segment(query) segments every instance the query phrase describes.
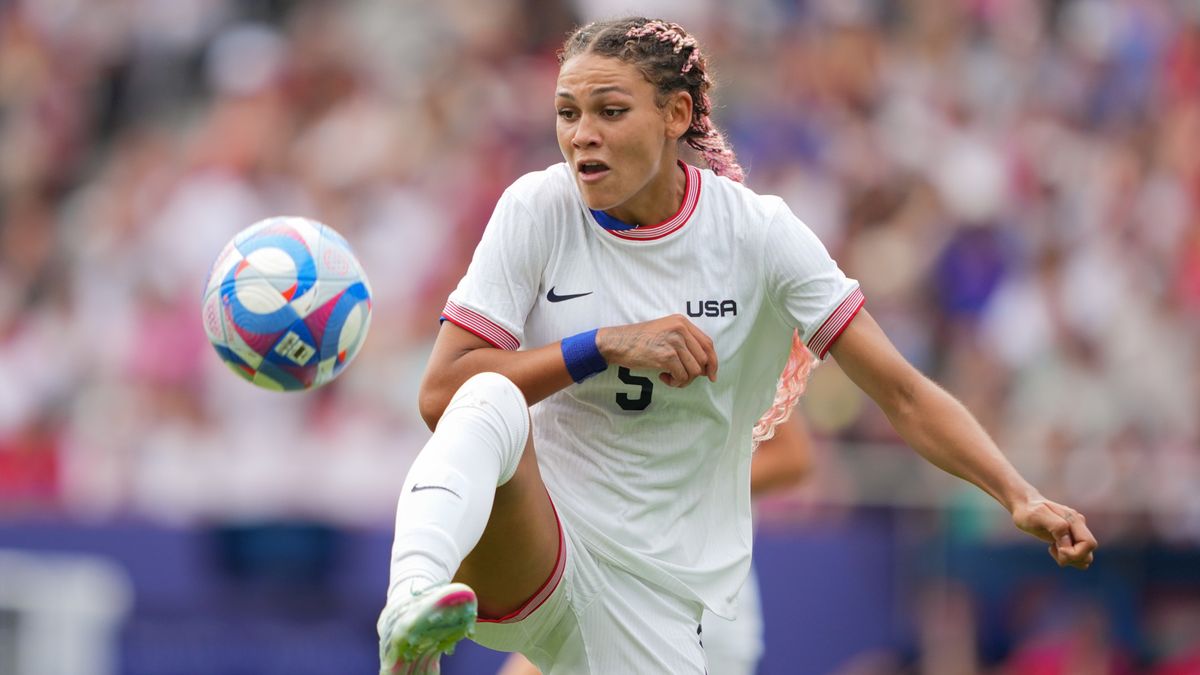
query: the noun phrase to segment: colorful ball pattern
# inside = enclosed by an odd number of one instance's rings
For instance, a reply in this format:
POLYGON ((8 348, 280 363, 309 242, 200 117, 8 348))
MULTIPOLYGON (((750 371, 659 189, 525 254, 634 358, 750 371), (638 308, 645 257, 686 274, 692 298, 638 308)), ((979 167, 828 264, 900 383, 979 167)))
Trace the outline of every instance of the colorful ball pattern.
POLYGON ((293 391, 312 389, 335 379, 354 358, 368 333, 371 311, 371 291, 366 276, 345 239, 331 228, 319 222, 299 217, 274 217, 257 222, 236 235, 215 261, 202 300, 202 318, 207 336, 222 360, 240 377, 267 389, 293 391))

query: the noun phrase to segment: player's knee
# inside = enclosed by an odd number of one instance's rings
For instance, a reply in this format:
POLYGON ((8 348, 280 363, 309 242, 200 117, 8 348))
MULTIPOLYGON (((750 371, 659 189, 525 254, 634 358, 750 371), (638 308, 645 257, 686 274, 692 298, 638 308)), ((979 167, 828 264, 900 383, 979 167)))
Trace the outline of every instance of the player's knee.
POLYGON ((502 467, 499 484, 505 484, 515 473, 527 442, 530 429, 528 407, 522 392, 509 378, 495 372, 483 372, 473 376, 463 383, 452 398, 443 418, 443 422, 452 415, 457 418, 468 410, 473 417, 480 419, 495 434, 502 467))
POLYGON ((517 385, 504 375, 493 372, 482 372, 472 376, 461 385, 451 400, 451 407, 458 401, 467 397, 488 402, 506 417, 515 416, 524 417, 528 412, 528 407, 523 394, 517 385))

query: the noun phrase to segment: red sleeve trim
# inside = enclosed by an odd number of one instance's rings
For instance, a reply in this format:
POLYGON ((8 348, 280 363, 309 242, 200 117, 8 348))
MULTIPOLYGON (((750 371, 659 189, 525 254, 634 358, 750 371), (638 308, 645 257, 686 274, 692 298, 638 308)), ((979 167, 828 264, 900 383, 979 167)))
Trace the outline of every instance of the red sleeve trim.
POLYGON ((514 351, 520 347, 519 341, 509 332, 497 324, 478 313, 449 301, 442 312, 442 318, 476 335, 498 349, 514 351))
POLYGON ((865 297, 860 288, 856 288, 829 316, 809 340, 807 345, 810 351, 817 355, 819 359, 824 359, 829 349, 849 324, 854 317, 865 304, 865 297))

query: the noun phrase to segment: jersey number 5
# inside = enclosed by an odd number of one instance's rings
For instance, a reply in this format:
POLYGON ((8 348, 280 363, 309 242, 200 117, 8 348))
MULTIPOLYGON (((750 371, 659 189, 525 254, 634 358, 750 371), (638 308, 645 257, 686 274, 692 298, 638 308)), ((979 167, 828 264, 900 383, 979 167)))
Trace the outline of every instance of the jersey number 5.
POLYGON ((619 367, 618 376, 623 383, 640 387, 639 395, 634 398, 623 392, 617 392, 616 397, 616 402, 623 409, 629 411, 641 411, 646 409, 650 404, 652 396, 653 386, 652 380, 646 377, 633 375, 627 367, 619 367))

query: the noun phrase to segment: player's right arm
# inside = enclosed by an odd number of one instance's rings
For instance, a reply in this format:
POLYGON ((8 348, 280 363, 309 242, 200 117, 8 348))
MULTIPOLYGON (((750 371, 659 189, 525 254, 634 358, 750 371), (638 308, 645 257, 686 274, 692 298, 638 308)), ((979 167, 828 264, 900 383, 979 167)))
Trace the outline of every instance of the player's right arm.
POLYGON ((434 429, 454 393, 470 377, 481 372, 496 372, 512 380, 522 391, 527 401, 531 405, 572 384, 573 380, 566 367, 559 342, 534 349, 519 351, 509 351, 495 348, 479 336, 448 321, 444 321, 437 336, 429 362, 420 386, 418 402, 421 416, 430 429, 434 429))
MULTIPOLYGON (((512 380, 522 391, 527 401, 531 405, 572 384, 573 380, 565 364, 560 341, 530 350, 513 351, 496 348, 479 336, 446 320, 438 334, 419 392, 419 410, 429 429, 434 429, 454 393, 470 377, 481 372, 496 372, 512 380)), ((683 387, 701 375, 715 381, 717 371, 717 358, 712 340, 682 315, 672 315, 646 322, 602 328, 596 334, 596 345, 607 363, 635 369, 659 370, 661 381, 670 386, 683 387)))

